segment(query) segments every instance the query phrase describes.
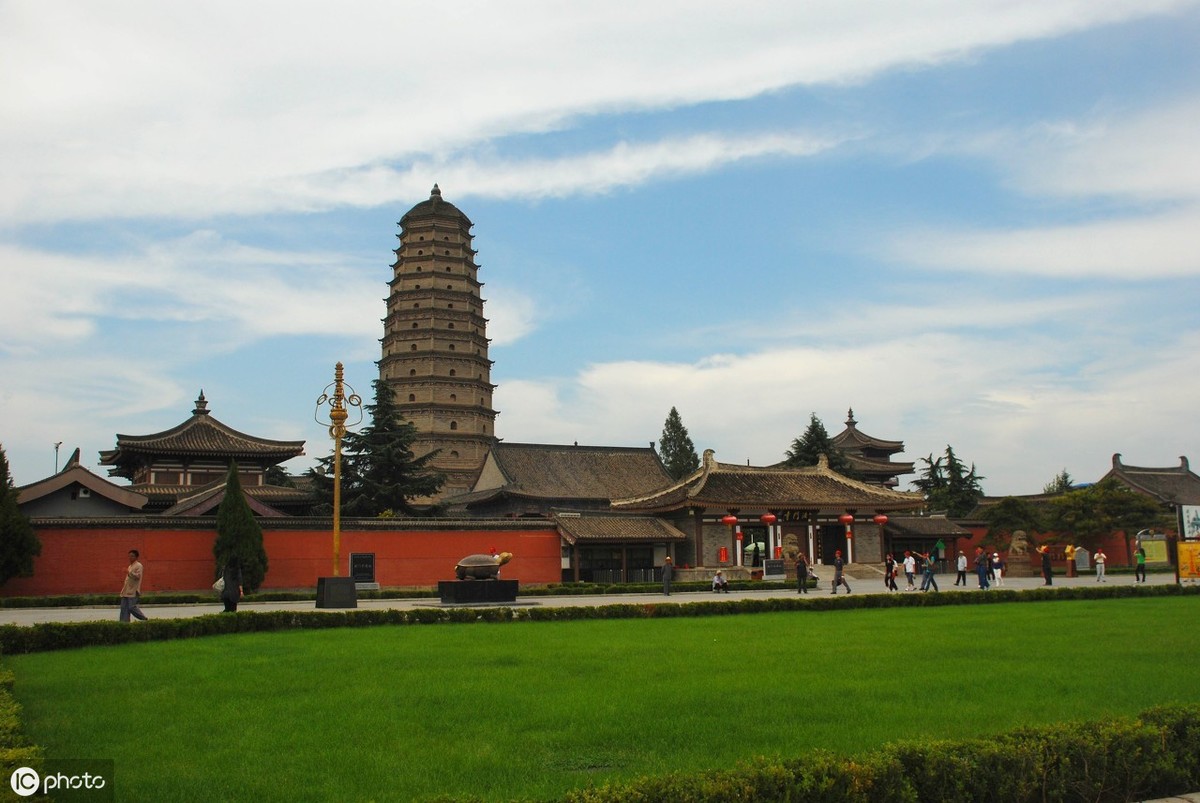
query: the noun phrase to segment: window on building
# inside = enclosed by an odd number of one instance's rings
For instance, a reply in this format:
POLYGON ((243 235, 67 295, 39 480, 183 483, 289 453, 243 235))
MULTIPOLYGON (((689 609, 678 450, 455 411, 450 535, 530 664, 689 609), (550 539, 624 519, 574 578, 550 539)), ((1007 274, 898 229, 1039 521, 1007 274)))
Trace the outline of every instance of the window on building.
POLYGON ((456 421, 451 421, 450 424, 450 430, 457 430, 458 426, 456 421))

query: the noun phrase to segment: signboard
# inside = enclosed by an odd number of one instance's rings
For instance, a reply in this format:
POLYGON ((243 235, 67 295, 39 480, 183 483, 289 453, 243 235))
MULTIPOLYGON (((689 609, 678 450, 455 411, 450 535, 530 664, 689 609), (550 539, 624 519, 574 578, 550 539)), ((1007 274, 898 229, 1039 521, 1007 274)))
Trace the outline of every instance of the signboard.
POLYGON ((375 583, 375 553, 352 553, 350 557, 350 573, 353 580, 357 583, 375 583))
POLYGON ((785 561, 782 559, 767 559, 763 561, 763 580, 786 580, 786 574, 785 561))
POLYGON ((1200 506, 1181 505, 1182 531, 1182 535, 1185 540, 1200 540, 1200 506))
POLYGON ((1195 580, 1200 579, 1200 542, 1181 542, 1177 543, 1179 574, 1180 579, 1195 580))

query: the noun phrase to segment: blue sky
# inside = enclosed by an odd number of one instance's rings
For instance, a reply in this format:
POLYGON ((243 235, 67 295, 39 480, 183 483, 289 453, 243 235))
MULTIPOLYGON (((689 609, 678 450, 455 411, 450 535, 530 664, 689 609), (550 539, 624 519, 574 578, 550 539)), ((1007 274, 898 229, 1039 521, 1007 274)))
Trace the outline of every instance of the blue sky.
POLYGON ((313 408, 340 359, 353 386, 369 395, 399 218, 435 184, 472 219, 495 363, 497 434, 506 440, 643 446, 659 437, 668 409, 676 405, 697 446, 728 462, 776 463, 815 411, 834 435, 852 406, 863 432, 906 442, 905 461, 952 447, 984 475, 988 494, 1036 493, 1064 467, 1079 481, 1099 479, 1117 451, 1132 465, 1176 465, 1180 454, 1200 461, 1200 148, 1200 3, 1169 0, 1064 0, 968 2, 590 3, 96 3, 47 1, 0 3, 0 436, 18 485, 43 478, 77 445, 91 468, 117 435, 157 432, 185 420, 201 387, 216 418, 247 433, 309 442, 294 472, 331 448, 313 408))

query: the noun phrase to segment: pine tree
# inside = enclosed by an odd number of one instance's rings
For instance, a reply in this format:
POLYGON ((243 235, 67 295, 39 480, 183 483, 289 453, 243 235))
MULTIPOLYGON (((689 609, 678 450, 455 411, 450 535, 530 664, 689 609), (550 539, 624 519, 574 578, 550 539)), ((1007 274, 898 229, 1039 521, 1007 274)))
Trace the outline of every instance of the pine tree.
POLYGON ((41 544, 28 518, 20 512, 17 501, 18 493, 11 478, 8 461, 2 445, 0 445, 0 586, 15 576, 31 576, 33 572, 33 558, 41 554, 41 544))
POLYGON ((810 422, 803 435, 793 440, 791 447, 786 453, 784 464, 791 467, 817 466, 821 454, 826 455, 829 466, 832 470, 845 476, 856 478, 857 474, 844 454, 836 447, 821 421, 814 412, 810 414, 810 422))
POLYGON ((225 493, 217 513, 217 537, 214 543, 213 550, 218 572, 222 571, 231 557, 235 557, 241 569, 244 589, 249 594, 261 586, 268 568, 268 559, 263 543, 262 531, 247 502, 237 472, 237 466, 234 462, 230 467, 225 486, 225 493))
POLYGON ((1043 486, 1043 494, 1053 494, 1062 493, 1071 489, 1073 480, 1065 467, 1050 483, 1043 486))
MULTIPOLYGON (((411 504, 413 498, 434 496, 440 489, 446 477, 429 466, 437 451, 415 458, 411 447, 418 434, 415 425, 404 420, 390 384, 380 380, 374 380, 375 402, 365 407, 371 422, 357 431, 347 431, 342 440, 341 487, 342 513, 347 516, 368 517, 397 514, 416 515, 430 511, 418 509, 411 504)), ((330 455, 317 461, 324 471, 310 474, 319 503, 316 511, 332 512, 333 459, 330 455)))
POLYGON ((667 416, 659 442, 660 456, 667 471, 673 479, 679 479, 692 473, 700 467, 700 460, 687 429, 683 424, 677 409, 673 406, 667 416))
POLYGON ((968 470, 955 454, 952 447, 948 445, 944 456, 934 459, 931 453, 928 458, 922 458, 926 465, 923 475, 911 483, 925 494, 927 509, 941 511, 952 517, 961 517, 967 515, 984 495, 981 485, 982 475, 978 474, 974 463, 968 470))

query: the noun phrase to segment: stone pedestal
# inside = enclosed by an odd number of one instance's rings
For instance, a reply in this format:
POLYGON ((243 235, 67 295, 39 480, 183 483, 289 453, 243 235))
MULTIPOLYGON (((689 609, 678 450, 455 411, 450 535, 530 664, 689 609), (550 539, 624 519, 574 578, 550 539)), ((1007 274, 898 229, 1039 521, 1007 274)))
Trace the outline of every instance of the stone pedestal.
POLYGON ((318 579, 316 602, 316 608, 357 608, 357 590, 355 580, 351 577, 323 577, 318 579))
POLYGON ((518 580, 488 580, 438 581, 439 596, 442 604, 503 603, 516 601, 518 590, 518 580))

